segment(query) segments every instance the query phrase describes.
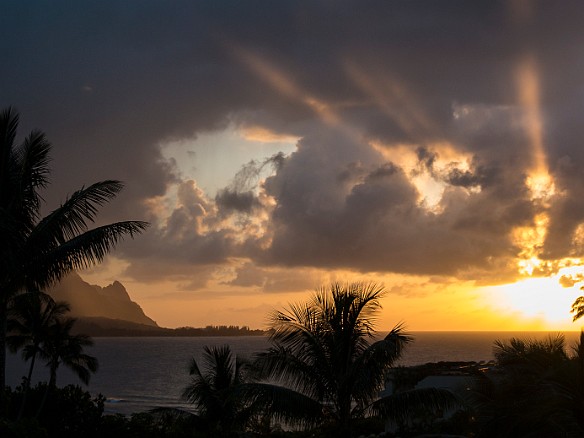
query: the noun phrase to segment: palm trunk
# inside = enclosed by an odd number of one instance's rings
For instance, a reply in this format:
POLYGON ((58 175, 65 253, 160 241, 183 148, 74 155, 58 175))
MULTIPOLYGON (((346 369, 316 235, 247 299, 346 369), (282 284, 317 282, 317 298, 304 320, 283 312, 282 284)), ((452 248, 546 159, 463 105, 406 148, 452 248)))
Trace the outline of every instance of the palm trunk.
POLYGON ((28 374, 27 378, 24 384, 23 393, 21 403, 18 414, 17 419, 21 419, 23 415, 26 402, 27 396, 29 390, 36 358, 36 350, 32 356, 28 374))
POLYGON ((7 404, 5 387, 6 385, 6 349, 7 327, 7 304, 6 300, 0 300, 0 417, 4 417, 7 412, 7 404))
POLYGON ((40 405, 37 412, 35 416, 38 419, 45 405, 50 393, 56 386, 56 374, 58 363, 51 363, 50 370, 50 378, 47 387, 40 405))
POLYGON ((351 397, 342 393, 338 395, 338 403, 339 427, 339 436, 343 438, 350 437, 351 435, 351 397))

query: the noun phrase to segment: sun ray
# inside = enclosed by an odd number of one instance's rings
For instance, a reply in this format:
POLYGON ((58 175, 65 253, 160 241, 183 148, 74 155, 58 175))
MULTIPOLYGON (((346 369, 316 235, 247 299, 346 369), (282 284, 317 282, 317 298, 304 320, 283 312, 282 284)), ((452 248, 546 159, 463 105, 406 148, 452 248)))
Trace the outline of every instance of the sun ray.
POLYGON ((412 139, 418 139, 429 136, 434 137, 439 131, 438 125, 434 123, 424 110, 420 100, 415 95, 397 76, 385 70, 382 75, 376 75, 368 72, 354 63, 348 61, 345 65, 346 71, 353 81, 381 110, 385 115, 391 119, 412 139))
POLYGON ((340 131, 349 138, 355 141, 360 141, 363 137, 362 132, 353 125, 346 121, 337 110, 335 106, 315 96, 304 89, 298 84, 287 74, 273 63, 269 62, 266 58, 241 47, 236 47, 235 52, 236 56, 250 69, 269 84, 272 88, 284 96, 293 101, 301 103, 314 112, 320 120, 327 125, 340 131))
POLYGON ((520 102, 526 112, 526 119, 527 129, 532 149, 533 157, 533 170, 536 172, 547 172, 546 160, 543 142, 543 127, 542 116, 540 106, 540 89, 537 71, 537 65, 533 56, 527 56, 520 62, 517 75, 519 87, 519 96, 520 102))

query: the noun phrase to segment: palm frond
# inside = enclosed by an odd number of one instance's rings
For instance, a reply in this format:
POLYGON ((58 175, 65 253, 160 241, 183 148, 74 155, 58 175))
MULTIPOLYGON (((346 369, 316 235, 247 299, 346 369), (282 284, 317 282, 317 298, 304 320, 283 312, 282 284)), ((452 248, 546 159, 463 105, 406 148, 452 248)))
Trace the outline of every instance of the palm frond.
POLYGON ((16 136, 19 122, 19 115, 13 108, 9 107, 0 112, 0 205, 5 206, 6 197, 13 194, 9 192, 14 188, 13 183, 10 179, 14 175, 15 161, 14 141, 16 136))
POLYGON ((230 347, 227 345, 217 347, 211 347, 205 346, 204 349, 203 358, 206 364, 206 369, 207 377, 214 388, 219 390, 230 387, 235 379, 234 359, 230 347))
POLYGON ((23 348, 23 358, 27 359, 37 352, 39 345, 47 335, 52 324, 70 310, 68 303, 60 301, 56 302, 50 295, 39 291, 30 292, 22 293, 12 298, 9 303, 7 328, 8 332, 7 341, 12 352, 13 351, 23 348))
POLYGON ((182 393, 182 397, 190 403, 193 404, 203 412, 205 411, 205 407, 211 405, 211 401, 214 397, 213 389, 209 382, 202 376, 192 378, 191 383, 185 387, 182 393))
POLYGON ((38 287, 43 288, 59 280, 65 275, 74 270, 87 268, 101 262, 108 253, 126 236, 132 237, 146 229, 149 223, 138 221, 125 221, 102 226, 85 232, 64 243, 60 244, 42 252, 36 252, 35 248, 41 249, 46 247, 42 237, 38 239, 31 235, 29 246, 32 257, 27 261, 26 270, 29 276, 29 281, 38 287))
POLYGON ((574 313, 573 319, 573 323, 574 322, 584 316, 584 296, 579 296, 574 302, 571 307, 571 313, 574 313))
POLYGON ((258 378, 279 382, 294 390, 315 398, 323 398, 326 393, 326 388, 329 383, 330 375, 330 370, 328 367, 323 370, 321 365, 317 366, 312 362, 307 362, 290 350, 280 345, 274 345, 265 351, 256 354, 253 364, 253 368, 256 373, 258 378))
POLYGON ((350 380, 354 382, 354 389, 355 399, 362 403, 367 404, 373 399, 384 384, 387 372, 400 357, 404 350, 405 346, 412 342, 412 337, 405 332, 403 328, 403 324, 397 324, 388 334, 385 338, 370 345, 360 356, 356 358, 354 367, 352 369, 350 380))
POLYGON ((41 220, 35 228, 35 235, 41 236, 51 240, 56 244, 62 244, 84 232, 88 229, 88 222, 94 222, 98 211, 98 207, 103 205, 115 197, 124 186, 121 182, 113 180, 106 180, 81 189, 75 192, 58 208, 41 220))
POLYGON ((406 421, 416 412, 441 412, 453 408, 462 406, 462 401, 454 395, 451 391, 440 388, 421 388, 394 394, 381 398, 373 403, 372 407, 372 411, 381 418, 394 420, 398 422, 402 422, 406 421))
POLYGON ((275 420, 298 426, 314 426, 324 419, 323 409, 321 403, 301 393, 285 387, 266 383, 251 383, 238 386, 238 391, 241 397, 251 401, 254 406, 254 409, 268 415, 275 420))
MULTIPOLYGON (((214 408, 218 403, 215 385, 213 376, 207 374, 203 374, 195 358, 191 358, 189 366, 189 373, 191 376, 191 382, 183 389, 182 397, 190 403, 194 404, 199 410, 203 414, 214 408)), ((209 347, 205 347, 204 354, 204 360, 206 364, 206 371, 212 370, 218 365, 214 362, 215 356, 209 347)))
POLYGON ((202 377, 202 374, 197 362, 195 358, 193 357, 192 357, 189 362, 188 368, 189 372, 189 375, 194 376, 197 378, 202 377))
POLYGON ((19 114, 13 107, 9 106, 0 112, 0 144, 4 147, 12 147, 16 134, 19 122, 19 114))
POLYGON ((493 351, 495 357, 501 366, 510 368, 514 367, 525 372, 538 373, 544 372, 555 364, 560 364, 567 359, 567 355, 565 347, 565 336, 559 333, 555 336, 551 335, 542 340, 532 339, 525 340, 516 338, 512 338, 507 341, 496 340, 494 344, 493 351))
POLYGON ((49 182, 49 156, 51 149, 51 145, 46 139, 45 135, 40 131, 32 131, 27 137, 21 146, 18 152, 17 160, 19 167, 20 190, 18 192, 20 208, 23 210, 20 217, 32 220, 37 220, 39 216, 42 199, 38 191, 39 188, 45 188, 49 182))

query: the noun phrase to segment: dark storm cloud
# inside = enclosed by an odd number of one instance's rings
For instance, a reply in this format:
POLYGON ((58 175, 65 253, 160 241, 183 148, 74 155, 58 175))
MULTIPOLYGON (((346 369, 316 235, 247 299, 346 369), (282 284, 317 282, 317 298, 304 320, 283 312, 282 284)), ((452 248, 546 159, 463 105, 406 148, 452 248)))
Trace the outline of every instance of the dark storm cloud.
POLYGON ((46 131, 54 146, 54 185, 48 199, 54 202, 80 185, 107 178, 124 179, 128 188, 103 219, 142 218, 156 222, 147 235, 123 248, 137 276, 147 276, 150 264, 187 271, 189 266, 222 263, 233 257, 247 257, 265 264, 302 265, 416 273, 452 273, 491 267, 518 254, 509 232, 516 226, 529 225, 542 206, 532 202, 526 188, 526 174, 533 162, 531 141, 524 128, 524 112, 519 108, 516 72, 521 58, 530 55, 538 62, 547 161, 560 194, 550 201, 550 227, 543 254, 551 259, 583 253, 572 241, 584 219, 584 159, 582 114, 584 109, 583 5, 579 2, 415 1, 366 3, 321 0, 316 2, 192 1, 9 2, 3 5, 0 21, 0 106, 13 104, 22 112, 23 132, 35 126, 46 131), (277 156, 275 174, 259 188, 237 184, 222 191, 211 201, 179 176, 173 163, 163 158, 159 144, 226 127, 230 122, 242 126, 258 126, 303 138, 291 157, 277 156), (377 141, 386 146, 403 143, 418 153, 419 169, 445 184, 439 213, 423 208, 409 174, 394 161, 373 150, 366 141, 377 141), (470 157, 470 167, 453 161, 450 166, 438 167, 437 160, 449 160, 435 145, 441 142, 470 157), (173 186, 179 186, 179 201, 164 214, 152 208, 152 200, 165 196, 173 186), (249 213, 252 217, 238 229, 225 222, 226 212, 249 213), (263 222, 266 236, 252 230, 253 216, 263 222), (271 195, 274 206, 260 196, 271 195))
MULTIPOLYGON (((323 162, 329 155, 325 152, 322 157, 316 155, 310 145, 308 139, 304 139, 298 151, 290 157, 278 174, 266 181, 266 190, 279 201, 272 216, 274 233, 272 246, 268 252, 263 254, 265 264, 273 261, 294 266, 346 267, 366 271, 386 271, 431 274, 453 274, 472 268, 480 268, 488 272, 493 268, 497 258, 510 260, 518 251, 508 236, 513 227, 531 225, 535 211, 524 184, 524 176, 511 169, 501 169, 489 178, 482 178, 480 165, 468 172, 476 182, 482 181, 481 190, 473 193, 458 187, 463 184, 452 184, 446 189, 439 214, 429 211, 419 204, 419 194, 403 170, 392 163, 376 164, 381 157, 371 157, 365 165, 369 172, 358 169, 355 173, 356 179, 345 185, 338 182, 350 180, 342 163, 351 162, 355 156, 366 157, 367 148, 365 144, 329 142, 337 145, 335 158, 323 162), (336 177, 340 172, 344 175, 342 180, 336 177)), ((317 144, 329 143, 320 139, 317 144)))

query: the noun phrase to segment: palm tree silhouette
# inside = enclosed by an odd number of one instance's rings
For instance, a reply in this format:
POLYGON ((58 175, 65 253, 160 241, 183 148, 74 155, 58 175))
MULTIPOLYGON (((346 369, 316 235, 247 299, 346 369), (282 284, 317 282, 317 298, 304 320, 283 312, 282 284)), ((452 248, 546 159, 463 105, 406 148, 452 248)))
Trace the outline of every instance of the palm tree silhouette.
POLYGON ((560 334, 539 340, 513 338, 507 341, 496 341, 493 349, 498 367, 494 373, 478 376, 473 398, 479 422, 479 436, 513 437, 518 436, 550 437, 583 436, 584 432, 584 334, 581 333, 579 341, 573 349, 573 354, 568 353, 564 336, 560 334))
POLYGON ((189 363, 190 384, 183 390, 183 397, 197 408, 198 416, 207 428, 216 435, 227 436, 236 431, 243 430, 251 419, 254 413, 253 406, 242 387, 248 382, 245 371, 246 361, 238 357, 234 357, 229 346, 225 345, 220 347, 204 347, 202 368, 193 357, 189 363))
MULTIPOLYGON (((42 198, 39 191, 49 186, 49 166, 51 146, 41 131, 32 131, 19 146, 14 145, 20 116, 10 107, 0 113, 0 242, 0 349, 0 389, 5 387, 7 312, 9 300, 19 292, 42 290, 61 279, 64 275, 78 268, 86 268, 102 261, 105 256, 125 236, 131 237, 143 231, 148 224, 140 221, 124 221, 89 229, 89 224, 94 222, 99 207, 113 199, 124 186, 118 181, 110 180, 99 182, 74 192, 63 204, 45 217, 41 217, 42 198)), ((2 400, 5 391, 0 391, 2 400)))
POLYGON ((28 374, 24 382, 23 395, 18 417, 22 416, 37 356, 41 350, 41 346, 46 339, 52 325, 61 317, 70 310, 69 305, 65 302, 55 302, 50 295, 39 291, 20 294, 12 298, 9 309, 8 330, 7 342, 12 353, 22 349, 23 359, 30 360, 30 364, 28 374))
POLYGON ((84 353, 84 348, 93 345, 93 341, 89 336, 82 334, 73 334, 72 330, 76 320, 75 318, 65 317, 67 318, 58 318, 49 326, 40 348, 39 352, 39 356, 46 361, 48 368, 49 366, 50 376, 46 391, 38 411, 37 416, 39 415, 43 408, 49 393, 56 387, 57 373, 58 368, 63 365, 70 369, 86 386, 89 382, 91 374, 96 372, 98 367, 98 362, 96 358, 84 353))
MULTIPOLYGON (((384 295, 384 288, 373 283, 354 283, 343 285, 334 282, 329 289, 321 288, 308 303, 301 305, 291 305, 287 311, 274 313, 271 318, 271 341, 273 345, 265 352, 258 354, 254 364, 261 377, 285 386, 265 385, 262 397, 277 401, 281 418, 293 421, 304 416, 307 423, 331 423, 336 436, 350 436, 353 419, 363 417, 372 407, 384 386, 387 373, 412 338, 405 334, 401 324, 395 327, 382 339, 375 340, 375 314, 381 308, 380 300, 384 295)), ((387 414, 381 405, 377 405, 375 410, 387 414)))
POLYGON ((88 384, 91 374, 97 371, 98 363, 95 357, 88 355, 83 352, 85 347, 92 346, 93 342, 89 336, 84 334, 73 334, 72 330, 77 319, 68 317, 66 318, 57 318, 49 328, 40 350, 40 356, 47 361, 50 371, 49 387, 56 387, 57 370, 61 364, 67 367, 75 373, 84 384, 88 384))

